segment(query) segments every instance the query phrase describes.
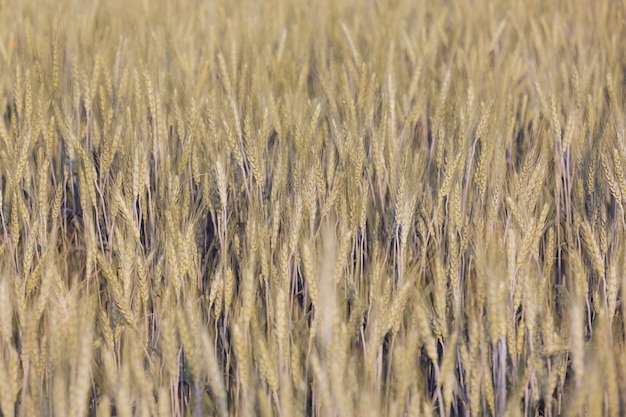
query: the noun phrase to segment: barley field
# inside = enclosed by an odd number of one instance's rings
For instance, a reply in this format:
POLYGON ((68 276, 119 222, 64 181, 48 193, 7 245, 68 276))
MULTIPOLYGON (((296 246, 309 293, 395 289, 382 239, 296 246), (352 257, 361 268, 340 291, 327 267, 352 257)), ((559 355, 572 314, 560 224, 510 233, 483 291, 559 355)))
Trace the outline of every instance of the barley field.
POLYGON ((626 414, 626 122, 626 5, 625 1, 455 0, 178 0, 2 0, 0 10, 0 416, 160 416, 330 416, 618 416, 626 414))

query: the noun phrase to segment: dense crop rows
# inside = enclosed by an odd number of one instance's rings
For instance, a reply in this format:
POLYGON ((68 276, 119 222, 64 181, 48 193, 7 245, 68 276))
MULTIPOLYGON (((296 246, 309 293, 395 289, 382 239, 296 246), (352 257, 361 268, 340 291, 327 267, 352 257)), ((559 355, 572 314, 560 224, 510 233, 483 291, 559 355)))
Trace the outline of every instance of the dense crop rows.
POLYGON ((421 1, 283 0, 77 1, 26 0, 0 2, 0 410, 1 416, 341 416, 624 415, 626 394, 626 274, 625 9, 622 1, 421 1))

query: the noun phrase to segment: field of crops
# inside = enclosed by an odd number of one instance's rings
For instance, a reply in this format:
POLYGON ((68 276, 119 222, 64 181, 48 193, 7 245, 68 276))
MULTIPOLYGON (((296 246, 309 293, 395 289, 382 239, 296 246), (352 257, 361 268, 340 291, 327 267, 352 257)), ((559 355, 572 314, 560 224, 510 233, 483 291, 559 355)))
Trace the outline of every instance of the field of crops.
POLYGON ((625 1, 457 0, 143 0, 1 0, 0 13, 0 416, 12 416, 162 416, 330 416, 617 416, 626 414, 626 168, 626 5, 625 1))

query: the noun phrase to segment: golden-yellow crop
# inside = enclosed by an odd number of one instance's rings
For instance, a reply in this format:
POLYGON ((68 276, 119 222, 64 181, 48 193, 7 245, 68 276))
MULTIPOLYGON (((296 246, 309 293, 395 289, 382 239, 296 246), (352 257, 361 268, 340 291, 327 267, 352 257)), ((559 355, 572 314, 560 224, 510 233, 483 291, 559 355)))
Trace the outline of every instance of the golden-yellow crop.
POLYGON ((25 0, 0 2, 0 416, 390 416, 613 416, 626 414, 626 278, 626 232, 625 5, 620 1, 357 0, 235 0, 125 1, 25 0))

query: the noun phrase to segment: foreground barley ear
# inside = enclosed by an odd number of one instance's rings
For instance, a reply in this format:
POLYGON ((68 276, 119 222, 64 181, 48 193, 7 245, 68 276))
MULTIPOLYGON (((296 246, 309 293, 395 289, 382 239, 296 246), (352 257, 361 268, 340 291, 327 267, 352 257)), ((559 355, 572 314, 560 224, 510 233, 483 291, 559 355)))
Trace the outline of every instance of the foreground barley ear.
POLYGON ((202 347, 210 385, 213 393, 216 399, 219 415, 224 417, 228 415, 227 400, 227 393, 224 383, 222 370, 217 360, 212 342, 210 340, 207 332, 203 332, 201 335, 202 347))

